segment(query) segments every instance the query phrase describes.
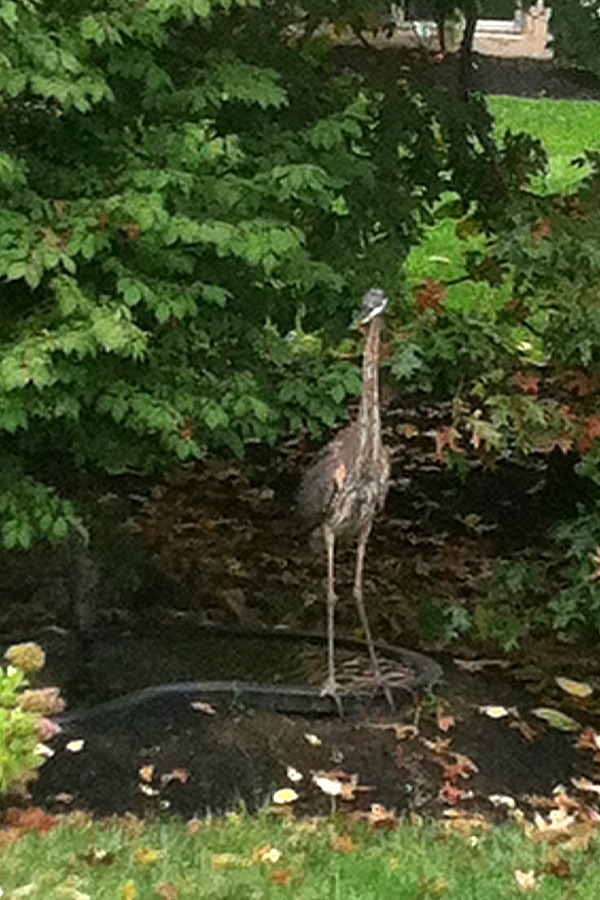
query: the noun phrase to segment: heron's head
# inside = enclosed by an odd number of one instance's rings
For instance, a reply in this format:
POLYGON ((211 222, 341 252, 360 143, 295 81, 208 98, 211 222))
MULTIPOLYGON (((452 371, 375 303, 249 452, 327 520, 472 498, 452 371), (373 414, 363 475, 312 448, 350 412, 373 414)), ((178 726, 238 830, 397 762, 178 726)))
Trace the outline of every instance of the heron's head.
POLYGON ((363 297, 362 302, 362 308, 360 321, 360 325, 366 325, 376 317, 382 314, 388 303, 388 298, 382 289, 374 288, 368 291, 363 297))

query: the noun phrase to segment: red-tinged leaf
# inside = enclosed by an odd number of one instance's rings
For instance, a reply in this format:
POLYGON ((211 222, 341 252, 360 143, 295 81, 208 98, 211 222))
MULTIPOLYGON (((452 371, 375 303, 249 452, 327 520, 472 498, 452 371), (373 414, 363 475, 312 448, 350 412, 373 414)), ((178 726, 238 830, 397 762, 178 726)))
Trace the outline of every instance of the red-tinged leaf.
POLYGON ((456 805, 464 799, 470 799, 472 796, 472 792, 465 791, 457 787, 449 782, 445 782, 439 792, 438 797, 442 800, 450 805, 456 805))
POLYGON ((585 426, 585 435, 592 441, 600 437, 600 416, 590 416, 585 419, 584 428, 585 426))
POLYGON ((278 868, 271 870, 269 877, 271 883, 277 885, 290 885, 293 880, 293 873, 291 869, 278 868))
POLYGON ((545 218, 541 220, 532 228, 530 233, 531 241, 534 245, 539 245, 542 240, 546 239, 551 235, 552 229, 552 224, 550 218, 545 218))
POLYGON ((453 782, 460 778, 465 779, 471 777, 471 775, 478 772, 478 766, 469 758, 461 754, 454 754, 455 760, 453 763, 443 763, 443 776, 446 781, 453 782))
POLYGON ((7 810, 4 817, 5 822, 8 826, 16 828, 23 832, 34 830, 42 834, 47 832, 58 824, 58 817, 46 813, 37 807, 33 807, 23 810, 12 807, 7 810))
POLYGON ((455 721, 453 716, 444 713, 442 708, 438 706, 436 712, 436 719, 438 728, 443 732, 446 733, 455 726, 455 721))
POLYGON ((174 781, 178 782, 185 785, 189 777, 188 771, 182 768, 174 768, 171 772, 163 774, 161 777, 161 784, 164 786, 174 781))
POLYGON ((515 388, 523 393, 534 396, 538 394, 539 390, 539 377, 535 375, 528 375, 520 371, 518 371, 513 375, 512 382, 515 388))
POLYGON ((574 443, 574 438, 567 430, 563 429, 559 433, 554 442, 554 446, 561 450, 562 453, 566 455, 573 449, 574 443))
POLYGON ((460 452, 456 442, 460 436, 459 432, 454 427, 448 426, 442 426, 436 430, 435 436, 436 454, 436 460, 442 464, 445 460, 445 453, 447 447, 453 452, 456 453, 460 452))
POLYGON ((429 309, 436 311, 440 311, 446 292, 446 285, 431 279, 426 279, 420 287, 414 289, 414 298, 415 306, 418 312, 423 312, 429 309))
POLYGON ((572 373, 569 378, 565 383, 565 388, 581 398, 587 397, 597 392, 599 383, 598 377, 596 373, 589 375, 581 369, 572 373))
POLYGON ((576 749, 581 750, 590 750, 595 753, 600 751, 600 736, 593 728, 589 727, 583 730, 579 735, 575 745, 576 749))

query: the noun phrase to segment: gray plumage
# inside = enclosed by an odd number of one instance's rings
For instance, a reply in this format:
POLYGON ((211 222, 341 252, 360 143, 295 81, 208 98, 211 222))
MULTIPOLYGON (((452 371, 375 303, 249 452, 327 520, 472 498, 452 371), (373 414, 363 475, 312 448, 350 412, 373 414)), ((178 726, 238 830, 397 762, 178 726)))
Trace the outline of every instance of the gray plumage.
POLYGON ((382 686, 392 708, 393 702, 390 690, 384 683, 376 656, 363 600, 363 570, 367 542, 375 516, 384 506, 389 484, 390 466, 389 455, 382 443, 379 403, 379 369, 380 339, 382 316, 388 301, 383 291, 373 288, 363 298, 361 324, 368 327, 363 359, 361 402, 357 421, 338 433, 319 454, 303 478, 298 497, 298 509, 307 523, 314 527, 321 524, 327 550, 328 570, 328 675, 323 691, 338 698, 338 687, 335 678, 334 643, 334 611, 336 598, 334 582, 335 542, 339 539, 357 538, 356 568, 353 592, 368 646, 376 683, 382 686))

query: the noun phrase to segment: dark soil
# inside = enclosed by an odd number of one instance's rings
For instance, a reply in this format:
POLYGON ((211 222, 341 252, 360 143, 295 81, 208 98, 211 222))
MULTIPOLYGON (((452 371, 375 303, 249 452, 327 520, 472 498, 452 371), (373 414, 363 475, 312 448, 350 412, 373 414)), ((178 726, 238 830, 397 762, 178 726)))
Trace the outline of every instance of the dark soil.
MULTIPOLYGON (((0 642, 37 638, 48 650, 47 680, 63 686, 70 710, 154 684, 199 677, 290 680, 285 651, 276 675, 258 652, 241 655, 221 644, 192 651, 187 621, 257 628, 324 629, 323 552, 299 531, 292 512, 294 491, 310 456, 302 445, 293 442, 277 451, 257 451, 243 464, 216 461, 181 471, 160 486, 133 479, 83 486, 81 496, 98 521, 92 558, 66 548, 5 556, 2 560, 0 642)), ((286 766, 300 770, 298 812, 321 813, 330 810, 330 801, 310 780, 314 770, 342 771, 370 788, 340 806, 364 808, 377 801, 390 808, 439 814, 449 804, 438 796, 457 753, 470 757, 479 769, 469 778, 450 778, 451 787, 475 793, 460 806, 490 811, 489 794, 508 794, 523 802, 591 771, 590 755, 575 750, 573 736, 552 730, 530 715, 536 705, 565 707, 582 725, 598 726, 595 704, 574 708, 553 684, 556 673, 586 679, 600 687, 600 664, 595 647, 525 641, 507 671, 492 667, 483 674, 467 674, 442 657, 446 679, 416 712, 402 711, 404 724, 420 715, 417 735, 399 741, 390 715, 345 719, 277 715, 227 704, 212 715, 192 708, 186 699, 159 701, 94 719, 71 719, 53 745, 56 754, 44 765, 33 791, 34 802, 55 809, 81 807, 99 814, 119 813, 200 815, 227 810, 242 802, 253 811, 268 802, 274 790, 287 785, 286 766), (503 704, 520 712, 495 721, 478 712, 480 704, 503 704), (435 713, 439 705, 457 721, 447 734, 437 728, 435 713), (80 753, 64 749, 73 738, 85 740, 80 753), (321 745, 312 746, 304 735, 317 734, 321 745), (452 739, 445 748, 431 741, 452 739)), ((449 410, 406 398, 392 405, 385 416, 386 441, 393 450, 393 482, 385 515, 375 529, 368 550, 365 590, 375 633, 390 642, 435 651, 448 635, 438 629, 440 611, 461 604, 473 612, 485 597, 498 560, 538 554, 553 566, 547 526, 573 509, 582 497, 582 482, 573 475, 573 459, 540 457, 523 466, 508 460, 488 470, 474 461, 464 483, 440 464, 435 455, 435 430, 449 421, 449 410)), ((477 59, 472 88, 515 95, 600 99, 598 84, 544 62, 477 59)), ((358 623, 351 595, 352 556, 340 549, 338 633, 352 635, 358 623)), ((400 61, 393 50, 370 55, 352 48, 343 51, 348 61, 358 51, 364 66, 398 68, 400 61)), ((451 85, 457 64, 451 58, 420 76, 442 86, 451 85)), ((323 654, 311 672, 315 682, 322 676, 323 654)))

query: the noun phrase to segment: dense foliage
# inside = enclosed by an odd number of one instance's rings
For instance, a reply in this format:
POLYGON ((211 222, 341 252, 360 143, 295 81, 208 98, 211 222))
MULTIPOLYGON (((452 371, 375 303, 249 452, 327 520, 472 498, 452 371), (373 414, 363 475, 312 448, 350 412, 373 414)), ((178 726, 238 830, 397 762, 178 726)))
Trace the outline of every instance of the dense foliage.
POLYGON ((596 0, 553 0, 551 7, 550 29, 552 36, 552 47, 556 58, 559 62, 586 70, 600 77, 600 61, 597 50, 600 36, 600 2, 596 0))
POLYGON ((0 311, 0 514, 4 546, 28 546, 40 536, 61 540, 78 521, 75 509, 47 487, 74 470, 140 471, 221 448, 240 454, 249 441, 274 441, 288 428, 331 426, 343 413, 346 397, 357 392, 358 375, 345 347, 335 350, 364 287, 377 282, 389 288, 432 203, 449 186, 484 205, 490 220, 503 208, 514 187, 511 158, 522 158, 512 141, 503 153, 491 141, 492 121, 478 100, 455 110, 447 100, 430 105, 400 84, 385 92, 370 91, 354 76, 333 73, 329 42, 314 26, 352 19, 361 4, 320 0, 305 4, 306 14, 292 5, 218 0, 155 0, 133 5, 111 0, 92 3, 1 0, 0 6, 2 123, 0 127, 0 272, 3 302, 0 311))

